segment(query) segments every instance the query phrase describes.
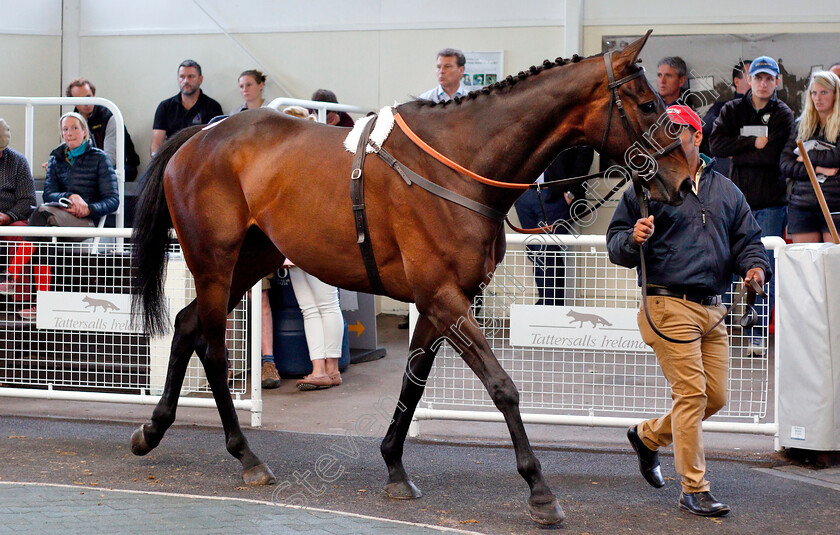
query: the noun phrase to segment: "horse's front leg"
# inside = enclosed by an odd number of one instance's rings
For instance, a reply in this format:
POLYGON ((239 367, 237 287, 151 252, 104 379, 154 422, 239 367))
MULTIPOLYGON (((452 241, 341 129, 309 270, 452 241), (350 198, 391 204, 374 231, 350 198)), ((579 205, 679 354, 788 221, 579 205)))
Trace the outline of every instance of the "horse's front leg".
POLYGON ((414 413, 425 388, 426 382, 440 344, 434 344, 439 337, 437 330, 425 315, 421 315, 417 321, 410 345, 409 356, 398 402, 393 419, 381 444, 380 449, 388 469, 388 482, 385 487, 386 494, 395 499, 407 499, 418 498, 423 495, 410 479, 405 470, 402 461, 404 442, 414 413))
POLYGON ((540 464, 530 445, 519 410, 519 393, 510 376, 504 371, 492 351, 485 337, 469 315, 469 300, 460 290, 440 291, 426 311, 431 321, 444 336, 446 340, 460 355, 485 386, 494 404, 503 415, 511 435, 516 457, 518 470, 529 486, 531 493, 528 501, 529 515, 539 524, 549 525, 561 522, 564 516, 559 504, 543 477, 540 464))

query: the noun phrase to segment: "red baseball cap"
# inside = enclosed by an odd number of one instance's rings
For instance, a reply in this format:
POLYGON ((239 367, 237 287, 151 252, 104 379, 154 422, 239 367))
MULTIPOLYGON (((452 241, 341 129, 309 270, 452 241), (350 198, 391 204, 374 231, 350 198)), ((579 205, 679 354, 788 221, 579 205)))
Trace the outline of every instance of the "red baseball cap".
POLYGON ((667 108, 667 113, 671 122, 678 124, 686 125, 694 127, 698 131, 702 131, 702 122, 698 114, 689 107, 684 105, 672 105, 667 108))

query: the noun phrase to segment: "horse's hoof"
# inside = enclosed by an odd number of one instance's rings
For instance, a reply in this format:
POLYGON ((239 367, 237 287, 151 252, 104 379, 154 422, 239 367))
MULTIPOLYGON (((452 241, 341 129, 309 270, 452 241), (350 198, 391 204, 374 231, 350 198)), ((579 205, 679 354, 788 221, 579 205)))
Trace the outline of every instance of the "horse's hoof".
POLYGON ((383 488, 390 498, 404 500, 422 498, 422 493, 414 484, 411 480, 406 480, 404 481, 399 481, 386 484, 387 485, 383 488))
POLYGON ((257 486, 272 485, 276 483, 276 479, 270 468, 264 463, 260 464, 247 469, 242 472, 242 477, 245 484, 252 486, 257 486))
POLYGON ((538 503, 532 502, 529 498, 528 509, 529 516, 536 522, 542 525, 554 525, 560 523, 564 518, 564 514, 556 499, 553 499, 546 503, 538 503))
POLYGON ((144 434, 143 425, 132 433, 130 441, 130 445, 132 453, 138 456, 143 456, 150 452, 153 448, 147 442, 144 434))

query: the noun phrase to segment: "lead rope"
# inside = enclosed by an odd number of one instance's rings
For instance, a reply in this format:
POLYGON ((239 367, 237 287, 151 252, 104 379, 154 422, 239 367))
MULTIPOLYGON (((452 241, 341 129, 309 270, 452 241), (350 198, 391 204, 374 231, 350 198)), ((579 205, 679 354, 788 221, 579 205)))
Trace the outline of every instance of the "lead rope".
MULTIPOLYGON (((671 343, 686 344, 696 342, 713 331, 731 312, 737 303, 741 301, 747 292, 751 291, 766 299, 766 294, 763 289, 755 280, 751 280, 749 285, 744 284, 722 316, 706 331, 694 338, 687 340, 675 339, 661 332, 651 318, 647 304, 647 286, 646 265, 643 247, 639 245, 641 279, 642 305, 648 323, 653 331, 661 338, 671 343)), ((637 173, 634 169, 632 173, 633 183, 642 218, 647 218, 649 214, 649 204, 637 173)), ((754 323, 756 314, 753 307, 754 301, 754 295, 748 299, 747 310, 739 323, 745 328, 750 327, 750 323, 754 323)))

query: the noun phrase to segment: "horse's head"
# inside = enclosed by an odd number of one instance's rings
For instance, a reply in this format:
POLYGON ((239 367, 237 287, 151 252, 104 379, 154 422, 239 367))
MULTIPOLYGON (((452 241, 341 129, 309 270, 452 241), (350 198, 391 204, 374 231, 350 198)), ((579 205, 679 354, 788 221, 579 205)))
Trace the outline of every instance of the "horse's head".
POLYGON ((602 67, 606 70, 604 81, 607 91, 598 101, 604 126, 604 137, 600 142, 601 150, 629 171, 637 171, 644 187, 649 190, 652 199, 674 205, 679 205, 691 189, 690 166, 679 140, 684 128, 669 121, 664 102, 649 84, 644 74, 644 69, 638 65, 638 56, 652 31, 648 31, 646 35, 619 52, 605 54, 602 67))

